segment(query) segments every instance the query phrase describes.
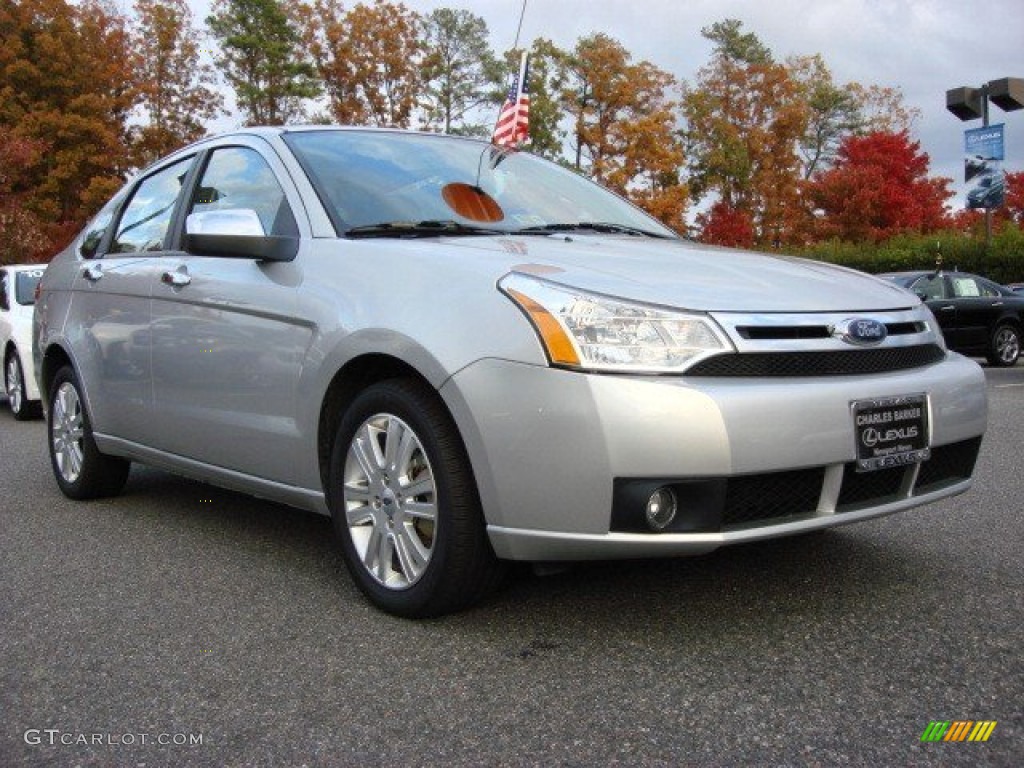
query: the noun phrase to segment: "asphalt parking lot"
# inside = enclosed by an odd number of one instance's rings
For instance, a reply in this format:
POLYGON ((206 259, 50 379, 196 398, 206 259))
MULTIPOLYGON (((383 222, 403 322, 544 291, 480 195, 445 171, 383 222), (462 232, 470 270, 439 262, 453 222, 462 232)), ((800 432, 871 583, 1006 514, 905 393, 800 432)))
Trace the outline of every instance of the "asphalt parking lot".
POLYGON ((475 611, 417 624, 383 615, 360 598, 334 548, 328 520, 137 466, 122 497, 85 504, 64 500, 50 475, 43 422, 18 423, 0 409, 1 766, 738 766, 1019 766, 1024 752, 1024 555, 1024 362, 1009 370, 986 369, 991 402, 989 429, 971 493, 939 504, 816 535, 732 548, 693 559, 587 565, 550 577, 521 576, 475 611), (930 721, 996 721, 987 742, 921 742, 930 721))

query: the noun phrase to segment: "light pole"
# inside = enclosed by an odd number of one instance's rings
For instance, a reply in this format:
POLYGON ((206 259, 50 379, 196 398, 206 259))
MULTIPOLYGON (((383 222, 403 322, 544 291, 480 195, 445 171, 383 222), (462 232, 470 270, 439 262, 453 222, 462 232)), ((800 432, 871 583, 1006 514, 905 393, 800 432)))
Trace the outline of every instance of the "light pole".
MULTIPOLYGON (((1012 111, 1024 108, 1024 78, 1012 78, 1008 77, 989 81, 978 88, 963 86, 946 91, 946 108, 963 122, 981 117, 983 127, 989 127, 989 105, 990 101, 1005 111, 1012 111)), ((992 230, 992 208, 985 207, 985 235, 986 254, 991 246, 992 230)))

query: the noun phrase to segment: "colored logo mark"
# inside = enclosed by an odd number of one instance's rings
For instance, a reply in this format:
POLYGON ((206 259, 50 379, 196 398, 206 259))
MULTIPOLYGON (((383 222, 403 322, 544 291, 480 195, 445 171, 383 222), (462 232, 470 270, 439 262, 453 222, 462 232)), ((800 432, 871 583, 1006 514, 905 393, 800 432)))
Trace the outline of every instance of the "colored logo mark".
POLYGON ((957 742, 970 741, 988 741, 998 721, 931 721, 921 737, 921 742, 953 741, 957 742))

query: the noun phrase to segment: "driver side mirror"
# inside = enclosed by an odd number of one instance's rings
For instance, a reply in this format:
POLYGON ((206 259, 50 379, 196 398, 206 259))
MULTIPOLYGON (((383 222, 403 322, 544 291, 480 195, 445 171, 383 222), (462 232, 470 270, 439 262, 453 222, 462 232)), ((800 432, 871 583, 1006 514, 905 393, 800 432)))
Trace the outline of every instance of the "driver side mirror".
POLYGON ((184 244, 186 251, 197 255, 245 258, 272 261, 292 261, 298 252, 299 239, 295 237, 267 235, 257 212, 251 209, 220 209, 190 213, 186 218, 184 244))
POLYGON ((256 211, 249 209, 228 209, 190 213, 186 219, 186 234, 197 234, 247 236, 265 236, 265 232, 261 221, 256 211))

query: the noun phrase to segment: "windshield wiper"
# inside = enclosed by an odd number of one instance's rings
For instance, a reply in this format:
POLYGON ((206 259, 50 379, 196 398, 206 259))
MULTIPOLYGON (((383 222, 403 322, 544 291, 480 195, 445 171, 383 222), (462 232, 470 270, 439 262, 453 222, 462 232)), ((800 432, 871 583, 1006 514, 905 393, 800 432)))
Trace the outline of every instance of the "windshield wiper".
POLYGON ((625 234, 633 236, 643 236, 662 239, 670 239, 667 235, 625 225, 605 222, 579 222, 575 223, 554 223, 523 228, 515 231, 514 234, 520 235, 525 234, 539 234, 544 235, 563 232, 585 230, 589 230, 601 233, 614 234, 625 234))
POLYGON ((352 227, 345 231, 345 236, 351 238, 388 237, 425 237, 443 235, 483 235, 508 234, 504 231, 465 225, 453 220, 425 220, 420 222, 402 221, 382 222, 374 224, 352 227))

